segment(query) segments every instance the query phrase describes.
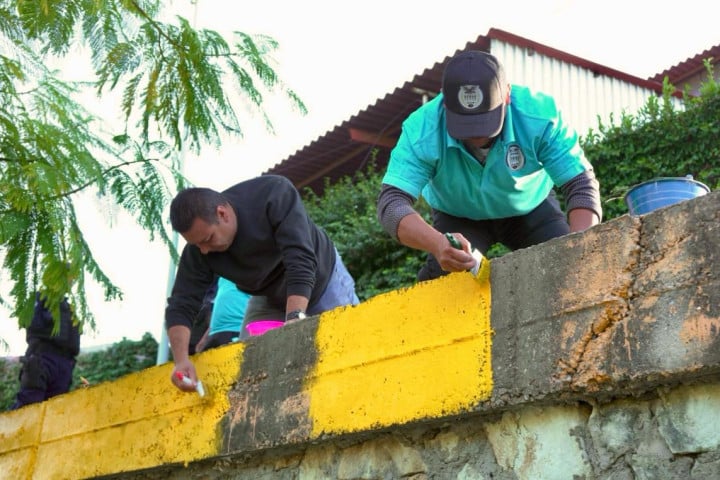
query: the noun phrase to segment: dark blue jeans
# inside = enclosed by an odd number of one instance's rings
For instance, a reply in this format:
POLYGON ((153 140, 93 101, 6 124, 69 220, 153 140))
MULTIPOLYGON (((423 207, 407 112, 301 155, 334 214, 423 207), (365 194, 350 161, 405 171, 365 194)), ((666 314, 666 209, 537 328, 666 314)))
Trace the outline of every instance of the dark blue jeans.
MULTIPOLYGON (((569 233, 570 229, 565 215, 562 211, 553 191, 537 208, 525 215, 491 220, 473 220, 453 216, 436 210, 432 212, 433 225, 439 232, 458 232, 463 234, 470 242, 472 246, 484 254, 496 243, 501 243, 512 250, 526 248, 569 233)), ((418 280, 422 281, 437 278, 448 273, 442 269, 433 255, 429 254, 426 262, 418 274, 418 280)))
POLYGON ((75 359, 49 352, 27 354, 22 360, 23 365, 20 374, 20 389, 17 394, 15 403, 9 408, 12 410, 33 403, 41 402, 57 395, 68 392, 71 386, 73 370, 75 366, 75 359))

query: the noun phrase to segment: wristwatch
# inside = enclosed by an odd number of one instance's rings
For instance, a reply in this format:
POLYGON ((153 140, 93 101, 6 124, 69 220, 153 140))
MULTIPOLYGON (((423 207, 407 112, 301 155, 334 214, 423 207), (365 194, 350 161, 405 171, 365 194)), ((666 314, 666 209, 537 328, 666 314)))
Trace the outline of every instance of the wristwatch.
POLYGON ((287 323, 289 321, 302 320, 308 317, 302 309, 297 309, 287 313, 285 319, 287 323))

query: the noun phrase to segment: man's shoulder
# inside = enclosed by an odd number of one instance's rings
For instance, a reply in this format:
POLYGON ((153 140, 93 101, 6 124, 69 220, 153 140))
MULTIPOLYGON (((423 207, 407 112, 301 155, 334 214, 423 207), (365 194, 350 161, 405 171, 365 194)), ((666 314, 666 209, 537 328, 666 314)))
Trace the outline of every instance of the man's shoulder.
POLYGON ((432 148, 436 147, 439 131, 444 128, 444 110, 442 98, 442 94, 439 95, 421 106, 411 113, 406 119, 403 124, 403 135, 407 141, 416 146, 420 145, 424 148, 432 148))
POLYGON ((442 94, 439 94, 429 101, 423 104, 408 115, 405 121, 405 126, 409 126, 425 124, 429 123, 434 124, 440 122, 440 114, 443 107, 442 98, 442 94))
POLYGON ((226 190, 236 189, 245 186, 259 184, 290 182, 287 178, 281 175, 273 174, 262 174, 257 176, 244 180, 233 185, 226 190))
POLYGON ((226 195, 238 194, 244 192, 253 192, 265 189, 290 188, 294 188, 292 182, 286 177, 280 175, 270 174, 264 174, 238 183, 221 192, 226 195))
POLYGON ((530 87, 518 85, 512 85, 511 94, 511 107, 520 113, 537 117, 552 118, 556 117, 558 113, 558 108, 555 100, 553 96, 549 94, 531 89, 530 87))

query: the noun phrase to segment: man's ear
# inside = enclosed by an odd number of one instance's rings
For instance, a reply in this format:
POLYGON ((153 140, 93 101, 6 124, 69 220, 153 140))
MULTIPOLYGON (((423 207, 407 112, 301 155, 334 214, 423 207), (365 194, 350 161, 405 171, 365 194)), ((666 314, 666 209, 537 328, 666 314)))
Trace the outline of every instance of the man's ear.
POLYGON ((216 210, 217 218, 218 222, 223 222, 227 223, 230 222, 234 222, 234 211, 228 202, 227 203, 217 206, 216 210))
POLYGON ((228 211, 226 205, 218 205, 216 208, 217 221, 222 222, 227 222, 229 219, 228 211))
POLYGON ((511 85, 509 84, 508 83, 507 87, 505 103, 507 105, 509 105, 511 100, 511 85))

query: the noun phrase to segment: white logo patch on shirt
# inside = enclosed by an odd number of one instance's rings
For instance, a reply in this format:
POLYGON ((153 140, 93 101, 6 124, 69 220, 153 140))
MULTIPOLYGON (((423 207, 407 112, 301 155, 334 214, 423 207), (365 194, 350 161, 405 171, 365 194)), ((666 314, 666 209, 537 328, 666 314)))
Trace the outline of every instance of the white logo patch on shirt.
POLYGON ((459 87, 458 96, 458 102, 466 109, 473 110, 480 106, 483 100, 484 96, 482 91, 478 85, 463 85, 459 87))
POLYGON ((506 164, 510 170, 515 171, 520 170, 525 164, 525 157, 519 145, 514 144, 514 145, 509 146, 505 158, 506 164))

